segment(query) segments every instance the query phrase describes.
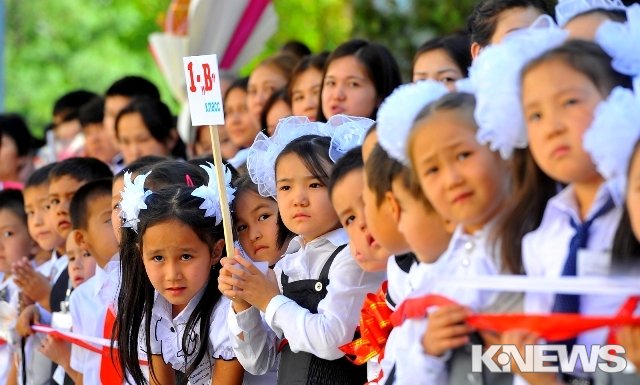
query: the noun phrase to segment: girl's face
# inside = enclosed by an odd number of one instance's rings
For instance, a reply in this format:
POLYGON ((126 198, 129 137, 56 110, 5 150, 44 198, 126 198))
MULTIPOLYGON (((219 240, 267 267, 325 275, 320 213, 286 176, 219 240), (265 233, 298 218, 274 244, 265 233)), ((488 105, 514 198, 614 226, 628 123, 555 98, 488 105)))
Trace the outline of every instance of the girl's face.
POLYGON ((112 185, 111 209, 111 223, 115 236, 116 240, 118 244, 120 243, 122 219, 120 215, 121 213, 120 206, 120 202, 122 198, 121 193, 124 187, 124 177, 120 177, 115 179, 112 185))
POLYGON ((315 121, 317 117, 320 91, 322 80, 322 72, 316 68, 310 67, 299 75, 297 77, 291 88, 292 93, 291 95, 292 111, 294 116, 307 116, 311 121, 315 121))
POLYGON ((378 106, 379 102, 375 86, 362 63, 354 56, 346 56, 333 60, 328 66, 325 77, 323 81, 323 87, 321 97, 322 109, 323 113, 327 119, 337 114, 344 114, 353 116, 366 117, 371 116, 375 108, 378 106))
POLYGON ((144 266, 149 279, 155 290, 171 304, 174 317, 184 309, 192 298, 206 285, 210 277, 212 267, 216 264, 220 257, 224 241, 220 241, 213 246, 213 254, 207 244, 201 240, 189 226, 179 220, 171 219, 147 227, 142 237, 142 248, 141 252, 144 266))
POLYGON ((291 107, 283 100, 279 100, 274 103, 267 113, 266 118, 267 127, 266 127, 268 135, 272 136, 275 130, 280 119, 288 117, 292 115, 291 107))
POLYGON ((419 178, 421 186, 427 198, 442 217, 463 225, 466 232, 471 233, 480 229, 496 216, 503 205, 508 193, 508 169, 506 163, 499 156, 477 142, 476 137, 476 128, 473 124, 473 117, 471 112, 456 109, 435 111, 432 115, 420 122, 416 129, 420 130, 412 145, 416 150, 412 163, 419 178))
POLYGON ((402 234, 412 250, 416 255, 420 262, 427 263, 434 263, 446 249, 449 243, 451 236, 451 232, 447 229, 445 220, 436 212, 425 207, 424 203, 414 197, 404 186, 399 177, 395 179, 392 184, 392 190, 398 202, 400 209, 400 214, 398 224, 398 230, 402 234))
POLYGON ((87 250, 82 249, 76 241, 75 231, 72 231, 68 237, 66 243, 66 254, 68 257, 68 266, 69 280, 73 287, 76 288, 94 275, 96 266, 96 261, 87 250))
POLYGON ((18 149, 16 144, 12 137, 8 135, 2 135, 0 142, 0 181, 17 181, 18 179, 20 158, 18 154, 18 149))
POLYGON ((275 264, 280 258, 284 254, 284 250, 277 247, 278 225, 277 226, 278 205, 273 199, 263 197, 252 191, 248 190, 240 194, 236 199, 235 225, 238 235, 239 241, 244 251, 255 261, 266 262, 270 265, 275 264))
POLYGON ((601 179, 589 155, 583 148, 583 134, 592 122, 594 109, 603 99, 595 85, 584 75, 559 60, 549 60, 534 67, 525 74, 522 84, 522 100, 531 152, 534 159, 541 169, 552 178, 565 183, 587 183, 601 179))
POLYGON ((364 192, 364 169, 355 169, 347 174, 339 181, 335 184, 332 194, 332 202, 341 224, 348 234, 350 242, 350 250, 353 258, 363 270, 368 272, 385 271, 387 263, 390 253, 377 242, 368 230, 364 212, 363 190, 364 192))
POLYGON ((636 152, 630 162, 627 189, 627 195, 626 202, 632 228, 634 234, 637 239, 640 239, 640 157, 636 152))
POLYGON ((413 81, 426 80, 432 80, 442 82, 452 91, 455 89, 455 81, 464 77, 461 70, 456 63, 447 53, 444 49, 434 49, 423 53, 416 59, 413 71, 413 81))
POLYGON ((292 153, 281 156, 276 166, 276 186, 277 194, 276 198, 281 217, 286 227, 296 234, 300 235, 307 242, 340 227, 338 218, 331 204, 326 186, 308 170, 300 157, 292 153))
POLYGON ((237 146, 242 148, 251 146, 259 130, 257 122, 249 112, 247 105, 247 94, 242 88, 234 88, 228 93, 224 103, 224 109, 226 121, 225 127, 231 141, 237 146))
POLYGON ((273 92, 286 86, 288 80, 279 70, 267 65, 262 65, 253 70, 250 76, 248 84, 248 92, 247 101, 248 109, 250 114, 256 122, 259 122, 264 105, 273 92))
POLYGON ((569 33, 569 38, 586 40, 589 41, 594 41, 596 32, 602 23, 610 19, 607 16, 601 13, 589 13, 591 14, 580 15, 567 22, 563 28, 569 33))
POLYGON ((159 141, 151 135, 140 114, 136 112, 132 112, 124 115, 119 119, 117 129, 119 144, 124 160, 125 164, 130 164, 136 160, 147 155, 164 156, 170 155, 172 144, 159 141))
POLYGON ((11 274, 11 265, 24 257, 29 257, 34 251, 34 243, 30 237, 27 226, 14 212, 9 209, 2 209, 0 212, 0 271, 7 276, 11 274))

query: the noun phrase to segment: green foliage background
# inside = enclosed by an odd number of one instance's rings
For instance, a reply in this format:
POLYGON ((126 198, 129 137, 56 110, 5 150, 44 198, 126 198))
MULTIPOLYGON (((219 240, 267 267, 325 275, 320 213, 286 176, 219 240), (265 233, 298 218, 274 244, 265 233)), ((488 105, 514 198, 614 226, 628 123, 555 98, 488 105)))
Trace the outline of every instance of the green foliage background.
MULTIPOLYGON (((147 36, 160 28, 157 21, 168 6, 171 0, 75 0, 53 1, 4 0, 6 24, 5 39, 5 110, 22 113, 27 119, 34 133, 40 136, 44 126, 50 119, 52 105, 56 98, 73 89, 82 88, 101 93, 116 79, 126 74, 142 74, 159 85, 164 99, 175 109, 175 104, 148 50, 147 36)), ((393 51, 406 74, 416 47, 429 37, 461 28, 475 0, 442 1, 434 0, 273 0, 281 22, 278 32, 270 39, 263 52, 243 69, 242 73, 247 75, 254 64, 290 39, 302 40, 315 51, 330 50, 350 37, 363 37, 383 43, 393 51)))

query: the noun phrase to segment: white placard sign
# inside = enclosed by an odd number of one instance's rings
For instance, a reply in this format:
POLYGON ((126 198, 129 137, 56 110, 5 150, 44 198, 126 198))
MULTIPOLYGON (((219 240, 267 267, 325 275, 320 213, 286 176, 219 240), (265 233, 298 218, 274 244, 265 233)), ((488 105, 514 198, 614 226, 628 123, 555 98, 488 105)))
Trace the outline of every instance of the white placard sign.
POLYGON ((196 126, 207 125, 219 125, 224 124, 224 117, 218 67, 217 55, 213 55, 191 56, 183 58, 184 69, 186 82, 187 91, 191 115, 192 125, 196 126))

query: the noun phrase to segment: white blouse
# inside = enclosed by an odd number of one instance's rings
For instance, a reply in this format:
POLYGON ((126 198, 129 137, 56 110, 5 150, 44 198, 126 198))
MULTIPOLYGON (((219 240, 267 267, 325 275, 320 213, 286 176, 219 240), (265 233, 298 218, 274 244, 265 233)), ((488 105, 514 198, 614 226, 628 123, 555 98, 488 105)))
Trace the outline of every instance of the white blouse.
MULTIPOLYGON (((191 364, 197 350, 199 324, 197 324, 188 339, 188 343, 186 347, 181 344, 188 320, 204 292, 204 287, 177 316, 172 317, 172 305, 163 297, 157 294, 152 310, 151 333, 151 354, 163 356, 164 362, 171 365, 173 369, 185 372, 188 365, 191 364), (185 349, 189 354, 189 362, 185 361, 185 349)), ((226 324, 227 314, 229 307, 229 300, 222 296, 211 312, 208 352, 188 379, 191 385, 209 384, 211 380, 212 370, 216 359, 230 360, 235 358, 226 324)), ((141 350, 145 351, 144 344, 144 334, 141 333, 141 350)))

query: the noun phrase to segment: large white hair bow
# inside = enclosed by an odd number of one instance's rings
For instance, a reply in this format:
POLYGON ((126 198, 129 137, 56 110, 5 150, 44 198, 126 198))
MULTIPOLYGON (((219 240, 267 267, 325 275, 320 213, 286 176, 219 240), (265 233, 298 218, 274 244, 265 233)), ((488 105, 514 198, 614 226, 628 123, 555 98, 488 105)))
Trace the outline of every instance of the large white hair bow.
MULTIPOLYGON (((209 177, 207 185, 203 185, 195 189, 190 195, 204 199, 204 201, 198 208, 205 210, 204 216, 209 217, 214 216, 216 219, 216 225, 218 225, 223 219, 217 182, 214 165, 208 161, 206 165, 201 165, 199 166, 205 170, 209 177)), ((228 199, 228 203, 231 204, 234 198, 235 188, 232 187, 231 183, 232 175, 229 169, 225 167, 224 177, 225 189, 228 199)))
POLYGON ((370 119, 362 117, 356 117, 339 114, 331 117, 326 124, 325 129, 331 136, 331 140, 329 152, 330 159, 335 162, 343 156, 348 151, 362 144, 367 131, 375 122, 370 119))
POLYGON ((602 23, 596 32, 595 40, 612 58, 612 67, 619 72, 631 76, 636 76, 640 75, 640 4, 633 4, 626 10, 627 22, 623 23, 608 20, 602 23))
POLYGON ((564 27, 571 19, 580 14, 594 9, 615 10, 624 10, 625 7, 621 0, 559 0, 559 1, 555 8, 555 15, 559 26, 564 27))
POLYGON ((132 181, 132 173, 127 171, 124 175, 124 187, 120 194, 122 198, 120 202, 121 216, 123 219, 122 227, 130 227, 137 233, 139 220, 139 213, 141 209, 146 209, 147 207, 145 200, 148 196, 152 194, 152 190, 144 190, 144 183, 147 177, 152 172, 150 171, 145 174, 139 174, 132 181))
POLYGON ((415 83, 405 84, 395 89, 382 103, 377 113, 377 133, 379 143, 389 156, 407 166, 410 164, 407 154, 407 141, 412 127, 418 114, 425 106, 441 97, 449 92, 443 83, 431 80, 425 80, 415 83))
POLYGON ((469 70, 469 75, 476 97, 475 120, 479 127, 477 134, 478 141, 483 144, 489 144, 492 151, 499 151, 501 156, 506 160, 510 157, 515 148, 525 148, 528 144, 526 128, 521 104, 520 85, 521 71, 528 62, 546 51, 562 44, 568 36, 567 32, 557 27, 551 18, 545 15, 538 18, 531 27, 525 30, 512 33, 502 43, 486 47, 474 61, 469 70))
POLYGON ((640 138, 640 79, 636 79, 634 83, 635 92, 622 87, 616 87, 605 101, 601 102, 597 107, 594 113, 594 118, 590 127, 585 133, 583 139, 583 146, 590 155, 600 174, 609 181, 613 189, 613 198, 617 205, 623 204, 625 198, 627 169, 635 144, 640 138))

